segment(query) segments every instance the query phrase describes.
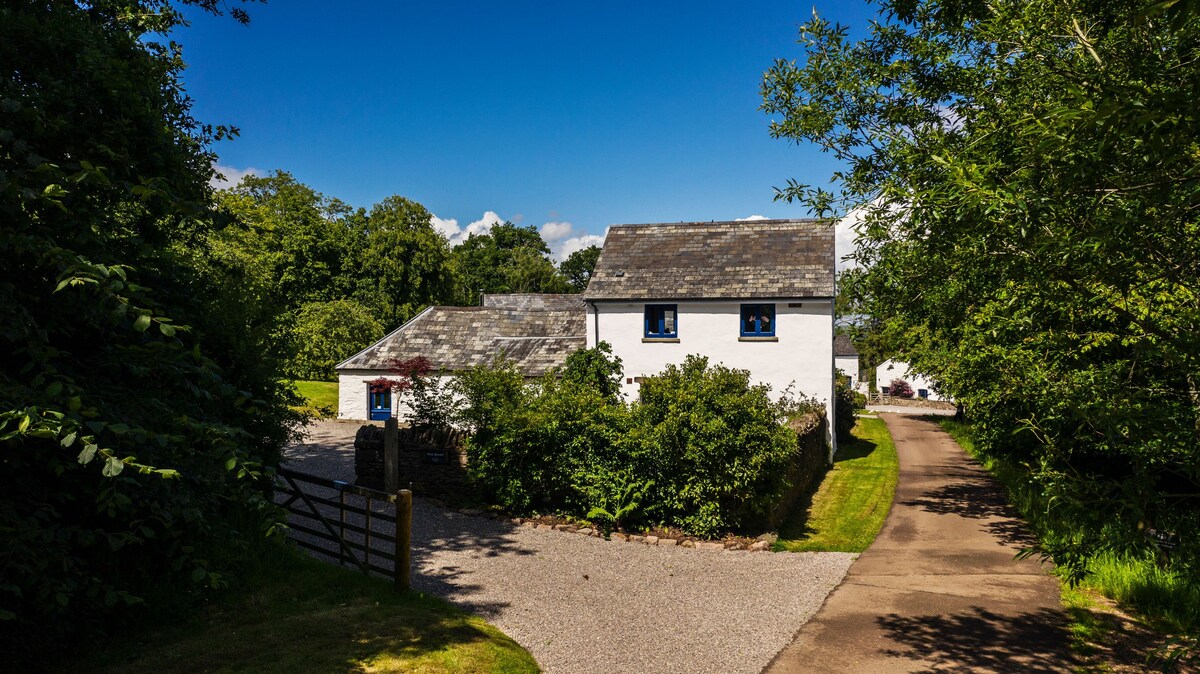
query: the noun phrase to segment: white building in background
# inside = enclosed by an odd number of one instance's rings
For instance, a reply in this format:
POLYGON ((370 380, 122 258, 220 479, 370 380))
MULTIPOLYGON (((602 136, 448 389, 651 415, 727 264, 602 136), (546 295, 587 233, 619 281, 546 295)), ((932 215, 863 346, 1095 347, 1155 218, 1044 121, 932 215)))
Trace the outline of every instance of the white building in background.
POLYGON ((911 371, 909 364, 902 361, 886 360, 876 368, 876 387, 884 394, 894 379, 901 379, 909 383, 916 398, 925 398, 932 401, 952 401, 949 397, 945 397, 938 393, 933 382, 925 376, 911 371))
POLYGON ((834 357, 835 369, 839 370, 850 378, 850 389, 858 390, 860 383, 860 358, 859 353, 847 335, 837 334, 834 340, 834 357))
POLYGON ((790 387, 795 394, 815 397, 825 403, 830 420, 834 419, 834 225, 827 220, 761 220, 749 221, 612 226, 584 297, 587 306, 586 329, 588 347, 607 341, 624 366, 623 393, 635 399, 642 378, 662 371, 669 364, 681 364, 690 353, 707 356, 711 363, 749 371, 753 382, 769 384, 776 397, 790 387))
MULTIPOLYGON (((504 355, 527 377, 537 377, 564 364, 568 354, 607 341, 624 368, 623 395, 636 399, 642 378, 662 371, 669 364, 680 364, 691 354, 706 356, 711 363, 749 371, 753 382, 768 384, 776 397, 790 388, 795 395, 810 396, 824 402, 829 419, 834 419, 835 366, 858 380, 858 355, 835 364, 834 331, 834 224, 826 220, 759 220, 747 221, 614 226, 610 230, 588 287, 583 295, 486 295, 481 307, 431 307, 374 344, 339 364, 339 419, 377 419, 408 415, 408 407, 388 390, 374 390, 370 382, 389 375, 388 362, 423 356, 446 377, 504 355)), ((829 446, 836 448, 830 422, 829 446)))

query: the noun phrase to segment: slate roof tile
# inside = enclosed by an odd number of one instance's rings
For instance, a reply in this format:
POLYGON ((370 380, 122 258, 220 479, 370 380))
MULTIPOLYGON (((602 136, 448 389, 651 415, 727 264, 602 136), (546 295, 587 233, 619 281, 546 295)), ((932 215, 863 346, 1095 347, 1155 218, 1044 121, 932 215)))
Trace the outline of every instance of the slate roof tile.
POLYGON ((338 365, 337 370, 386 370, 390 359, 404 360, 422 355, 430 360, 434 369, 453 372, 490 362, 499 353, 514 361, 519 371, 527 376, 535 377, 563 364, 568 355, 585 346, 585 313, 576 294, 574 301, 580 306, 564 310, 556 307, 571 306, 562 296, 541 300, 500 299, 501 306, 459 307, 436 306, 428 309, 378 342, 338 365), (527 306, 540 304, 556 309, 532 309, 527 306), (511 308, 525 303, 526 308, 511 308))
POLYGON ((803 220, 767 220, 736 222, 678 223, 612 226, 584 296, 587 300, 714 299, 832 297, 834 293, 834 226, 832 221, 807 219, 803 220))

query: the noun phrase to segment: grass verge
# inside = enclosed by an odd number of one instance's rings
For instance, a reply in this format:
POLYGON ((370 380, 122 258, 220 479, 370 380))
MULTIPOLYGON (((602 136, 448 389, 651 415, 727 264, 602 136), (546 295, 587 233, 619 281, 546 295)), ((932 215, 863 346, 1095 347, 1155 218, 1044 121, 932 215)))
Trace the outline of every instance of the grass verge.
POLYGON ((311 415, 322 418, 335 416, 338 404, 338 382, 295 380, 290 383, 295 387, 300 396, 305 399, 305 404, 296 409, 311 415))
POLYGON ((536 662, 524 649, 493 627, 439 599, 414 593, 396 594, 387 581, 312 559, 292 549, 271 550, 257 573, 210 605, 193 621, 119 639, 101 651, 71 665, 73 669, 125 674, 222 672, 229 673, 421 672, 490 672, 519 673, 539 671, 536 662))
MULTIPOLYGON (((1101 551, 1088 561, 1088 577, 1076 588, 1061 581, 1061 600, 1072 621, 1073 648, 1085 661, 1084 671, 1142 671, 1148 660, 1162 663, 1159 657, 1173 650, 1172 642, 1188 644, 1192 639, 1181 639, 1172 635, 1196 634, 1200 627, 1200 582, 1164 568, 1152 557, 1101 551)), ((940 419, 939 423, 965 451, 974 457, 1004 485, 1011 502, 1039 536, 1071 535, 1064 522, 1048 521, 1044 501, 1021 467, 989 457, 976 446, 969 423, 951 419, 940 419)))
POLYGON ((892 503, 898 474, 898 461, 894 445, 883 419, 859 418, 853 430, 853 440, 840 442, 834 465, 826 474, 817 490, 808 502, 799 504, 794 513, 780 528, 779 538, 774 545, 775 551, 826 551, 861 552, 869 546, 880 530, 892 503))

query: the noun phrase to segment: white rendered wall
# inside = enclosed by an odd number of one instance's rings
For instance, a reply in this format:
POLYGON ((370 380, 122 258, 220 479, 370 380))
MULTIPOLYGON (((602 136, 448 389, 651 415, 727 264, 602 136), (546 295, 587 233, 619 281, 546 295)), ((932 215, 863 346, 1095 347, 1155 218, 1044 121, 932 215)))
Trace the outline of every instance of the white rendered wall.
MULTIPOLYGON (((339 373, 339 401, 337 415, 339 419, 369 420, 368 399, 369 393, 368 382, 383 377, 395 378, 396 374, 387 371, 355 371, 339 373)), ((408 393, 399 394, 393 393, 393 415, 401 421, 406 421, 411 414, 410 397, 408 393)), ((447 385, 452 378, 449 374, 434 377, 442 387, 447 385)))
POLYGON ((859 383, 859 360, 857 356, 836 356, 834 360, 835 365, 835 369, 840 369, 842 372, 850 377, 850 389, 856 389, 859 383))
POLYGON ((934 390, 933 382, 926 377, 912 372, 907 362, 887 360, 876 368, 876 387, 880 389, 886 386, 890 386, 890 382, 895 379, 903 379, 910 384, 916 398, 919 389, 926 389, 928 393, 928 399, 934 401, 950 401, 950 397, 944 397, 934 390))
POLYGON ((776 341, 741 341, 740 336, 741 302, 665 301, 648 304, 676 304, 678 343, 644 341, 644 310, 646 302, 626 303, 613 302, 589 303, 587 334, 589 348, 604 340, 612 346, 614 355, 621 357, 624 374, 621 391, 629 401, 637 398, 638 383, 626 383, 628 379, 656 374, 668 364, 680 364, 690 354, 706 355, 712 363, 749 371, 753 382, 770 384, 773 397, 777 397, 794 382, 794 394, 814 397, 826 403, 831 429, 834 416, 833 339, 832 304, 827 300, 792 300, 801 307, 790 307, 787 300, 774 301, 776 309, 776 341))

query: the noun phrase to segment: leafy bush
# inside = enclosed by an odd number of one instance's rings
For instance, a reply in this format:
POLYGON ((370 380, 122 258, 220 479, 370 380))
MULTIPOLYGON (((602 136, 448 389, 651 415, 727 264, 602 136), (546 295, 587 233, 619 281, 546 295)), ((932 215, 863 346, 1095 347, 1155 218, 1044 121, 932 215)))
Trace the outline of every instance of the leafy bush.
POLYGON ((602 394, 597 388, 549 375, 527 386, 510 362, 499 361, 490 366, 474 368, 460 376, 453 386, 466 402, 459 418, 474 431, 467 445, 469 475, 483 491, 511 512, 524 513, 545 509, 562 510, 583 516, 620 467, 621 438, 626 434, 629 414, 625 406, 602 394))
POLYGON ((889 395, 895 397, 908 399, 913 397, 914 392, 911 386, 906 380, 900 379, 893 379, 890 384, 889 391, 889 395))
POLYGON ((709 365, 706 358, 695 356, 643 381, 640 400, 628 405, 614 394, 622 371, 606 346, 574 354, 559 379, 557 372, 527 385, 509 362, 500 361, 464 372, 453 385, 464 401, 458 419, 474 433, 468 442, 469 471, 474 481, 491 499, 515 513, 555 511, 599 520, 601 526, 625 526, 653 522, 678 527, 695 535, 714 536, 764 518, 790 488, 787 475, 799 452, 796 433, 782 423, 788 416, 813 408, 812 401, 798 401, 785 394, 778 403, 771 400, 766 385, 751 385, 748 371, 709 365))
POLYGON ((856 421, 856 409, 860 408, 855 397, 862 398, 861 394, 857 394, 850 389, 848 382, 839 380, 835 388, 835 432, 839 440, 849 440, 856 421))
POLYGON ((562 374, 564 380, 594 387, 603 395, 614 399, 619 395, 622 375, 621 358, 612 356, 611 345, 602 340, 594 349, 581 349, 568 356, 562 374))
POLYGON ((689 355, 681 366, 669 365, 662 373, 643 379, 639 400, 633 407, 635 434, 631 459, 645 477, 655 481, 647 513, 696 535, 711 536, 735 528, 765 514, 787 489, 784 475, 797 450, 796 435, 781 424, 783 410, 769 398, 767 385, 751 385, 748 371, 709 365, 707 358, 689 355))

